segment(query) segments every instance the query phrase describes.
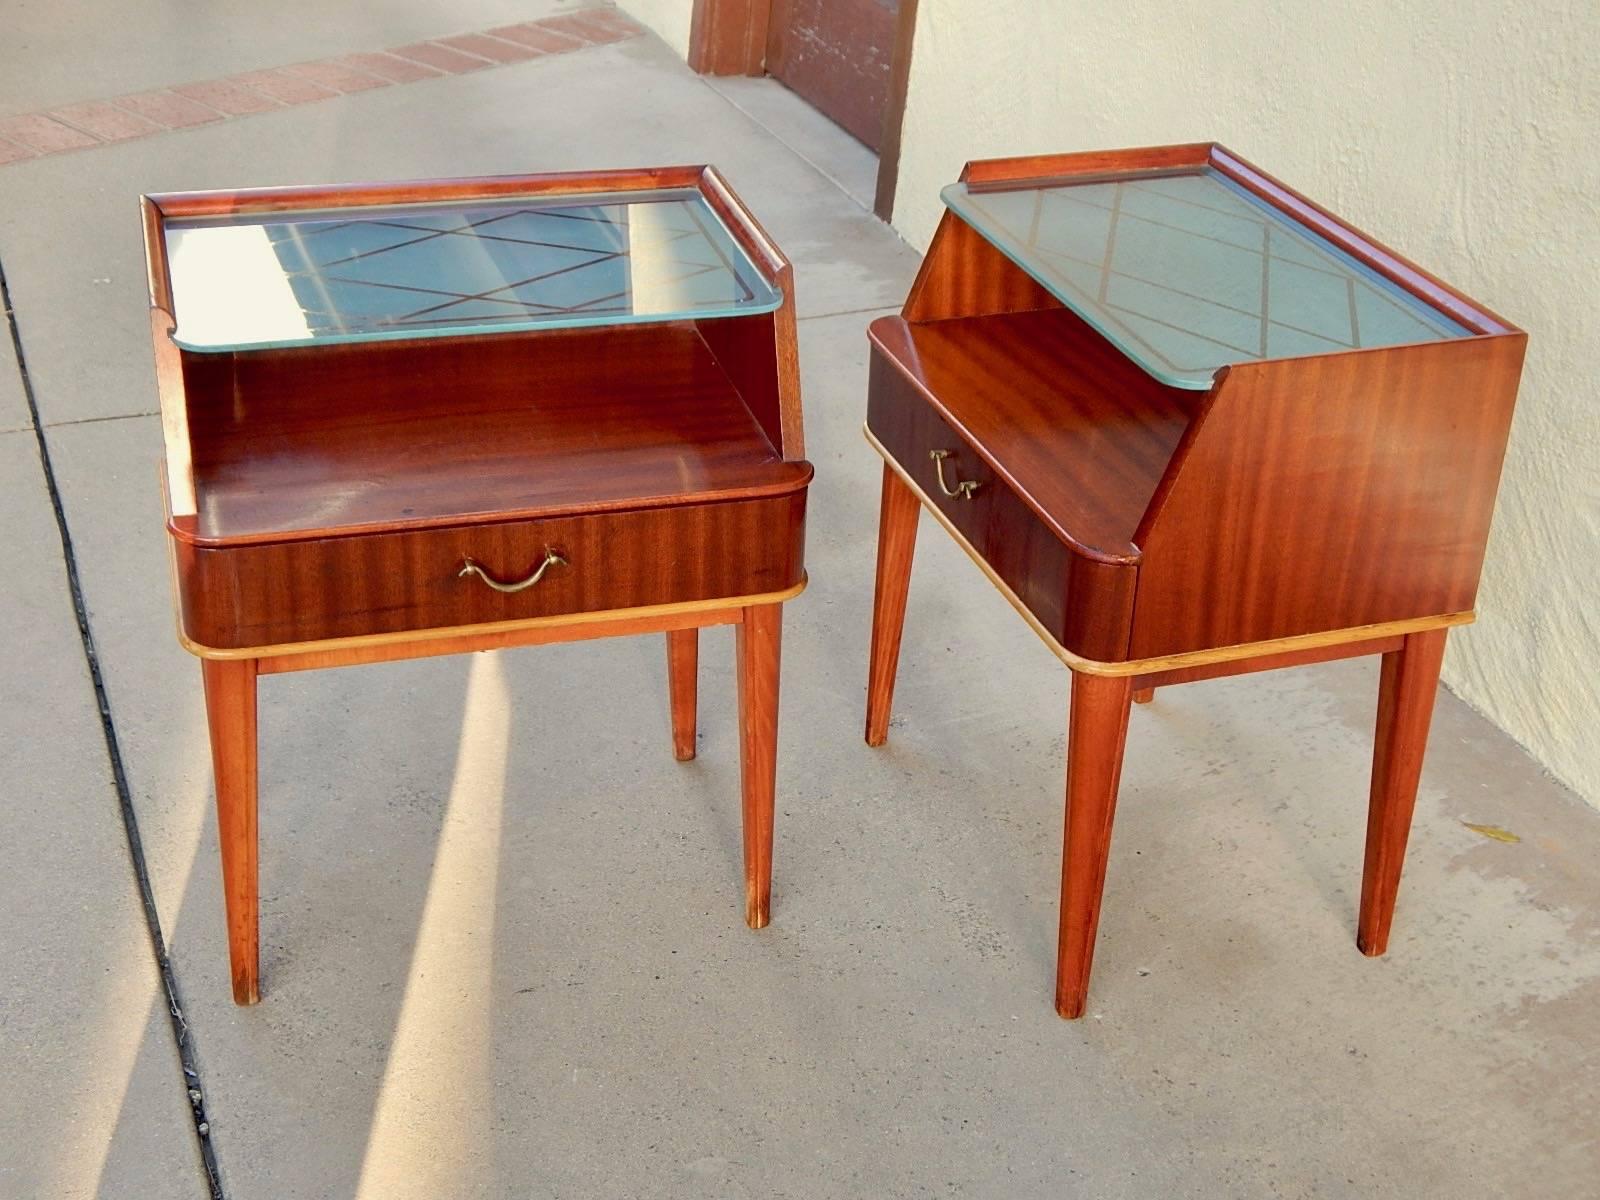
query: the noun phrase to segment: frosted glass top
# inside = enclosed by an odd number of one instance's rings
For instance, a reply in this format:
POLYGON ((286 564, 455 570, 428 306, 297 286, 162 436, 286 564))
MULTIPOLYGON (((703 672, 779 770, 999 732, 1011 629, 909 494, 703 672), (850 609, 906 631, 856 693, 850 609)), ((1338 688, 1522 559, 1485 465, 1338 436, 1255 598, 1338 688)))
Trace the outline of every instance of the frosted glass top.
POLYGON ((746 315, 775 310, 783 297, 758 271, 698 190, 688 189, 264 213, 169 220, 165 232, 179 346, 198 352, 746 315))
POLYGON ((1208 389, 1218 368, 1233 363, 1456 338, 1472 335, 1454 320, 1409 294, 1212 168, 1184 174, 1148 175, 996 191, 954 183, 941 194, 948 207, 1163 384, 1192 389, 1208 389))

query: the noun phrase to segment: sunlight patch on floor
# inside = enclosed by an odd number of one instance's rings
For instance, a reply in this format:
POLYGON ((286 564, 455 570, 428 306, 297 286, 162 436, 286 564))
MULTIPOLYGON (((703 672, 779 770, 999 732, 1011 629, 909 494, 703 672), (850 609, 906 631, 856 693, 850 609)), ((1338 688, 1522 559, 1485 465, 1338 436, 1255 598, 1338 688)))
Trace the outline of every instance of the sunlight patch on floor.
POLYGON ((363 1160, 356 1200, 389 1200, 457 1194, 491 1163, 484 1158, 485 1080, 491 1077, 493 930, 510 724, 509 693, 499 655, 474 654, 468 682, 456 772, 442 826, 407 982, 363 1160))

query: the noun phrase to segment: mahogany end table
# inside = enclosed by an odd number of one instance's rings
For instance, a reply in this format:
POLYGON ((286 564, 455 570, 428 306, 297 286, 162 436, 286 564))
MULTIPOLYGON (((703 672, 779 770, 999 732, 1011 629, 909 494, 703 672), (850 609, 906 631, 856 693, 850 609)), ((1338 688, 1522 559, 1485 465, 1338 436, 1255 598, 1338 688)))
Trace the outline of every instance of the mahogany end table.
POLYGON ((1357 943, 1368 956, 1385 951, 1448 629, 1471 619, 1525 348, 1524 332, 1217 144, 971 162, 943 195, 947 209, 901 315, 873 322, 867 437, 885 460, 865 740, 879 746, 887 733, 919 509, 929 511, 1072 672, 1056 1008, 1067 1019, 1084 1011, 1131 703, 1166 685, 1361 655, 1383 655, 1357 943))
POLYGON ((619 635, 666 634, 675 755, 695 756, 697 629, 736 625, 746 920, 755 929, 769 921, 782 604, 803 590, 804 513, 812 466, 804 460, 791 266, 713 168, 695 167, 401 183, 154 195, 143 199, 152 324, 165 442, 164 481, 182 644, 201 658, 213 758, 234 999, 244 1005, 259 999, 256 680, 273 673, 619 635))

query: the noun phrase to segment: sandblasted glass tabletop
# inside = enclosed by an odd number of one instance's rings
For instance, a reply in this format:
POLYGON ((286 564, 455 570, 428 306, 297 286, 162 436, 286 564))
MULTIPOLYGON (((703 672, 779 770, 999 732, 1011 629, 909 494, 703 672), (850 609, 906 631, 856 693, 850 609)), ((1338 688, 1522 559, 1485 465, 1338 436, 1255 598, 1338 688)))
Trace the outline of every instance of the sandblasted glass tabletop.
POLYGON ((698 190, 683 188, 640 192, 443 202, 173 219, 165 227, 178 345, 194 351, 220 351, 745 315, 772 311, 781 304, 781 293, 763 277, 698 190))
POLYGON ((1209 389, 1217 369, 1226 364, 1466 337, 1472 333, 1210 167, 1187 173, 1131 176, 1056 185, 973 189, 959 182, 941 193, 947 206, 1156 379, 1175 387, 1209 389))

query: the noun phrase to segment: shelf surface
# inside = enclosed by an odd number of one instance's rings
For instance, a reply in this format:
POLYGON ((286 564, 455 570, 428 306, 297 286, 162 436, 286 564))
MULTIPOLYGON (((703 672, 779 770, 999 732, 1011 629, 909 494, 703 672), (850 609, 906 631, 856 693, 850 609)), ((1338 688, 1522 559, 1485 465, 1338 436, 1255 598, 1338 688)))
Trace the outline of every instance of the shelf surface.
POLYGON ((872 341, 917 386, 932 397, 936 407, 1022 498, 1066 540, 1091 550, 1117 554, 1135 553, 1132 538, 1199 400, 1147 377, 1068 309, 910 323, 898 317, 879 318, 870 328, 872 341))
POLYGON ((218 378, 197 381, 214 401, 190 404, 189 429, 198 517, 194 535, 202 541, 255 540, 548 516, 788 490, 810 478, 808 464, 783 461, 692 325, 570 331, 530 348, 527 337, 479 339, 384 350, 386 370, 373 372, 374 346, 341 347, 280 355, 200 359, 218 378), (411 355, 396 367, 393 355, 411 355))
POLYGON ((945 205, 1156 379, 1175 388, 1208 389, 1217 370, 1226 364, 1467 337, 1471 331, 1358 262, 1322 237, 1256 197, 1211 167, 1181 173, 1143 174, 1078 183, 973 188, 957 182, 942 191, 945 205))
POLYGON ((209 352, 757 314, 777 309, 783 297, 759 272, 697 189, 673 188, 652 191, 424 203, 335 209, 244 213, 218 218, 173 218, 164 225, 177 328, 173 340, 189 351, 209 352))

